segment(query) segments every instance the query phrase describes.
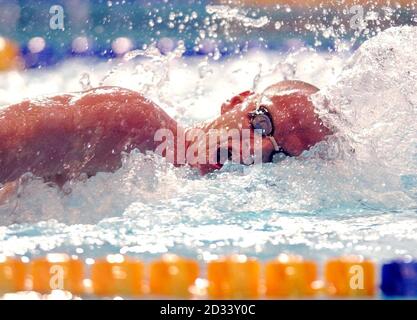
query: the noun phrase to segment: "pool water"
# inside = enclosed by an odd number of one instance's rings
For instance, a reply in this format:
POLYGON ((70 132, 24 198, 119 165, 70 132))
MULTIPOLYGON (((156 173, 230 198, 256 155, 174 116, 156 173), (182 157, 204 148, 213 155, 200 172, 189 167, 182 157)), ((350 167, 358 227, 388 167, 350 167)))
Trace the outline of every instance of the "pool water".
POLYGON ((215 60, 205 57, 183 58, 177 53, 162 57, 150 51, 126 62, 70 60, 54 69, 7 73, 0 78, 0 105, 4 106, 27 97, 81 90, 101 84, 116 85, 137 90, 156 101, 171 115, 186 126, 212 118, 219 114, 221 102, 235 94, 248 89, 260 91, 268 85, 284 79, 297 79, 309 82, 322 89, 314 98, 315 105, 325 122, 338 133, 298 158, 288 158, 281 162, 248 167, 228 163, 221 171, 202 177, 188 167, 174 168, 156 156, 135 151, 125 157, 122 168, 113 173, 100 173, 88 180, 68 183, 63 193, 31 177, 21 186, 18 195, 0 207, 0 253, 36 256, 51 252, 64 252, 90 258, 112 253, 124 253, 147 260, 168 252, 204 260, 216 255, 240 253, 266 260, 282 253, 300 254, 320 262, 330 257, 346 254, 361 254, 379 261, 405 255, 416 256, 417 238, 417 97, 417 27, 397 27, 385 31, 368 41, 354 53, 319 53, 303 48, 284 54, 267 51, 251 51, 244 55, 215 60))

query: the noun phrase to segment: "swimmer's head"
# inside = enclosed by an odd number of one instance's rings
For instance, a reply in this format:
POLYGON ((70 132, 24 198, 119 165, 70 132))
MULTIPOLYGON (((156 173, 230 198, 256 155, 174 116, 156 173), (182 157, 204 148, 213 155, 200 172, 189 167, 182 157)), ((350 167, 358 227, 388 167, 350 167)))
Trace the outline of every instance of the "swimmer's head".
MULTIPOLYGON (((229 132, 237 129, 241 134, 242 140, 249 135, 243 135, 243 129, 250 133, 248 141, 241 141, 241 148, 239 158, 243 164, 249 164, 251 159, 245 159, 242 150, 243 145, 250 146, 250 155, 259 154, 259 149, 255 150, 254 137, 261 138, 262 162, 271 162, 278 152, 280 158, 291 156, 297 156, 323 139, 332 132, 323 125, 319 117, 314 111, 314 107, 309 97, 318 91, 316 87, 300 81, 284 81, 269 87, 260 94, 247 91, 234 97, 221 106, 221 116, 203 127, 206 134, 197 140, 207 148, 207 155, 212 154, 216 148, 224 149, 224 145, 220 147, 216 139, 210 139, 212 131, 225 130, 229 132)), ((219 162, 215 165, 199 165, 201 171, 206 172, 220 168, 226 159, 222 158, 223 162, 219 162)), ((229 158, 233 157, 233 151, 229 143, 222 154, 229 158)), ((208 160, 213 162, 213 158, 208 160)))
POLYGON ((315 112, 314 106, 310 97, 320 89, 304 82, 298 81, 284 81, 266 88, 263 92, 254 102, 255 111, 265 109, 272 123, 273 128, 271 145, 264 148, 263 152, 268 153, 275 143, 281 148, 284 153, 290 156, 298 156, 304 151, 309 149, 317 143, 323 140, 326 136, 331 134, 330 130, 325 126, 319 117, 315 112))
MULTIPOLYGON (((270 162, 278 151, 282 156, 297 156, 325 138, 330 132, 323 124, 319 117, 314 111, 314 107, 309 97, 318 91, 316 87, 300 81, 284 81, 269 87, 260 94, 246 91, 234 97, 221 106, 221 116, 204 128, 207 129, 226 129, 251 130, 251 140, 256 135, 261 135, 262 143, 262 162, 270 162)), ((256 153, 251 149, 252 154, 256 153)))

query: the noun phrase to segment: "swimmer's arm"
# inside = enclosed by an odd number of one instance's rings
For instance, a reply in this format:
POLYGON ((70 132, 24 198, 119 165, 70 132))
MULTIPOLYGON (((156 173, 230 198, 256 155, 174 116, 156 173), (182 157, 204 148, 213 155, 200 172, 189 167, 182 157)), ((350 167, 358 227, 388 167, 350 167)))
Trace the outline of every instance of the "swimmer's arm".
POLYGON ((24 172, 31 172, 35 175, 50 180, 58 176, 63 182, 82 173, 93 175, 100 171, 113 171, 121 166, 121 154, 135 148, 142 151, 153 150, 160 143, 154 141, 154 132, 160 128, 165 128, 176 132, 176 122, 172 119, 161 109, 138 93, 125 89, 109 87, 94 89, 82 94, 74 95, 66 95, 24 102, 8 107, 0 113, 0 183, 17 180, 24 172))

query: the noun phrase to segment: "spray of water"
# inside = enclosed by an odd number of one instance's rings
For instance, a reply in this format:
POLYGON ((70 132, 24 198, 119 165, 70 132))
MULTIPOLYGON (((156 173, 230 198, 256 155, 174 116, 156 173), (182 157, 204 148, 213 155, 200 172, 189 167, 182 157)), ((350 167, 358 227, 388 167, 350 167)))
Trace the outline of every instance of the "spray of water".
POLYGON ((417 58, 415 54, 417 47, 417 27, 396 27, 389 29, 368 41, 358 49, 345 66, 335 83, 329 85, 314 97, 318 111, 325 122, 334 129, 335 134, 332 140, 340 150, 340 154, 345 155, 355 151, 353 158, 357 167, 372 167, 372 174, 377 178, 394 175, 399 178, 409 175, 415 175, 417 171, 417 121, 417 84, 417 58))
POLYGON ((223 21, 232 22, 236 21, 242 24, 246 28, 261 28, 267 25, 270 21, 268 17, 264 16, 257 18, 248 17, 246 12, 240 7, 232 7, 225 5, 206 5, 206 11, 213 16, 214 19, 218 19, 223 21))

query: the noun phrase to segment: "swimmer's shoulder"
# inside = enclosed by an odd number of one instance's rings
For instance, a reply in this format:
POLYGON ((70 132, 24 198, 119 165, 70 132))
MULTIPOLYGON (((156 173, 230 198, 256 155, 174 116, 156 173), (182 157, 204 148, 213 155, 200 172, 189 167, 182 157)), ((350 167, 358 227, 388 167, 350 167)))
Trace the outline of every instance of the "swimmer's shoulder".
POLYGON ((117 122, 121 119, 133 121, 138 118, 147 119, 150 115, 155 114, 161 115, 161 109, 152 101, 148 99, 139 92, 121 87, 111 86, 104 86, 90 89, 80 93, 74 93, 68 105, 77 119, 82 113, 84 117, 94 117, 102 119, 106 118, 107 120, 112 119, 117 122))
POLYGON ((71 101, 74 103, 77 102, 86 102, 90 103, 94 101, 95 102, 112 102, 117 103, 126 102, 124 103, 141 101, 142 102, 147 100, 142 94, 136 91, 129 89, 121 87, 115 86, 102 86, 100 87, 92 88, 86 91, 73 93, 71 101))
POLYGON ((88 95, 92 95, 101 96, 99 95, 108 96, 138 96, 143 97, 143 95, 136 91, 129 89, 117 86, 102 86, 98 87, 92 88, 82 92, 78 92, 75 94, 88 95))

